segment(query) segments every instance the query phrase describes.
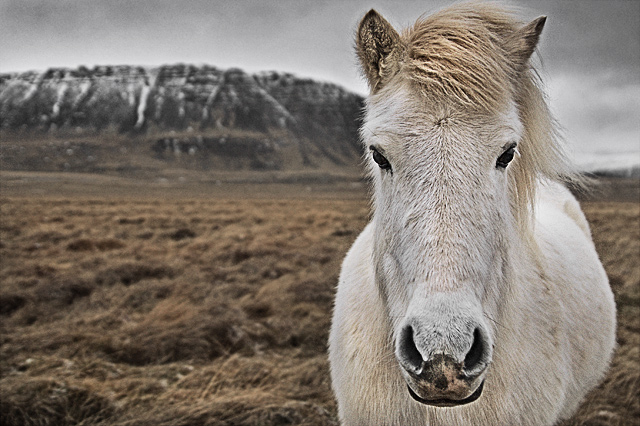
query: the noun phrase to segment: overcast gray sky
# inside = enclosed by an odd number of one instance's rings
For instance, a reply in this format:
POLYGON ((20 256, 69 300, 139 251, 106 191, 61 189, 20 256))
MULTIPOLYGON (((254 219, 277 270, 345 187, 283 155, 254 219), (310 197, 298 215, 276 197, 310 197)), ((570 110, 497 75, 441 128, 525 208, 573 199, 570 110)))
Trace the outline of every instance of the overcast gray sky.
MULTIPOLYGON (((358 20, 373 6, 398 28, 410 25, 423 13, 435 11, 453 2, 441 0, 228 0, 0 0, 0 72, 107 64, 157 65, 178 62, 213 65, 222 68, 239 67, 248 71, 277 70, 337 83, 351 90, 364 94, 367 86, 359 77, 353 52, 353 36, 358 20)), ((548 19, 542 38, 540 50, 553 109, 567 129, 567 136, 593 151, 602 147, 640 151, 640 0, 512 0, 504 3, 520 7, 523 20, 529 20, 544 14, 548 19)))

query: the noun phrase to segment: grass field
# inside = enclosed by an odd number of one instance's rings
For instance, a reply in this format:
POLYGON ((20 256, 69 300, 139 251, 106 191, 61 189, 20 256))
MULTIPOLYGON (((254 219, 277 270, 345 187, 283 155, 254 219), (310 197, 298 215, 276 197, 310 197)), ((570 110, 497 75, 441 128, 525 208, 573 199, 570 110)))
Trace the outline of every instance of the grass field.
MULTIPOLYGON (((342 258, 369 218, 365 189, 353 185, 333 192, 329 187, 306 186, 192 187, 128 185, 116 179, 92 181, 89 176, 61 181, 59 175, 3 174, 0 195, 0 411, 3 425, 337 425, 336 408, 330 389, 326 348, 333 296, 342 258)), ((575 418, 564 425, 640 425, 640 204, 603 197, 583 204, 618 303, 618 348, 609 375, 599 388, 590 394, 575 418)))

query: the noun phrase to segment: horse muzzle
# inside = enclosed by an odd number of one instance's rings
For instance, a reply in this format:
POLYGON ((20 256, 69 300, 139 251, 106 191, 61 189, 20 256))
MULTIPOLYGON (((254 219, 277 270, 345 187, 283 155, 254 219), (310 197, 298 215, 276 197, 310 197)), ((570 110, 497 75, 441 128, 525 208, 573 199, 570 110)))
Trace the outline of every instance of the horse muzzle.
POLYGON ((467 404, 476 400, 481 396, 484 385, 484 374, 478 373, 470 375, 465 371, 464 364, 455 362, 450 356, 438 354, 423 362, 419 370, 406 371, 405 376, 410 396, 415 400, 423 404, 440 407, 450 407, 467 404))
POLYGON ((407 385, 408 390, 410 395, 414 400, 423 404, 438 407, 453 407, 468 404, 477 400, 481 396, 484 386, 484 380, 482 380, 480 384, 473 393, 469 396, 465 398, 461 399, 439 398, 433 399, 420 397, 411 387, 411 385, 407 385))
POLYGON ((397 341, 396 352, 404 378, 408 386, 410 396, 418 402, 436 407, 450 407, 467 404, 477 400, 481 396, 484 386, 484 379, 492 357, 492 347, 486 332, 478 325, 472 333, 463 333, 458 347, 467 349, 461 349, 456 352, 447 351, 444 346, 434 347, 431 339, 420 338, 420 334, 416 330, 420 324, 405 324, 397 341))

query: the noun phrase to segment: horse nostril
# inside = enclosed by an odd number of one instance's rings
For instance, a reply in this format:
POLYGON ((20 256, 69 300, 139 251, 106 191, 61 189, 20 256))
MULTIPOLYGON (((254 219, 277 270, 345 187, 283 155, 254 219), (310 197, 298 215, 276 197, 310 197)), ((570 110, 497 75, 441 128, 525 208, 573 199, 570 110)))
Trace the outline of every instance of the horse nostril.
POLYGON ((399 344, 399 352, 403 361, 412 369, 414 373, 419 374, 424 360, 421 354, 418 350, 414 341, 414 332, 412 326, 406 326, 401 332, 399 344))
POLYGON ((479 328, 475 328, 473 335, 473 342, 471 347, 469 351, 466 355, 464 361, 464 369, 468 372, 475 369, 480 363, 483 358, 485 349, 482 335, 479 328))

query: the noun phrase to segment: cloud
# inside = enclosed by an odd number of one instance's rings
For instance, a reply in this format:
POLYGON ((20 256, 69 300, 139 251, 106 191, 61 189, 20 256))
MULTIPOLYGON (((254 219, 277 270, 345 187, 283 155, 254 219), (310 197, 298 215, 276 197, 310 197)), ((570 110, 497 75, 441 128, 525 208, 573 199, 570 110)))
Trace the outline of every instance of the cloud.
POLYGON ((569 72, 558 74, 550 78, 548 86, 552 110, 565 130, 565 136, 571 148, 576 152, 584 151, 595 152, 599 150, 634 152, 640 152, 640 81, 630 78, 622 71, 606 71, 585 73, 569 72))

